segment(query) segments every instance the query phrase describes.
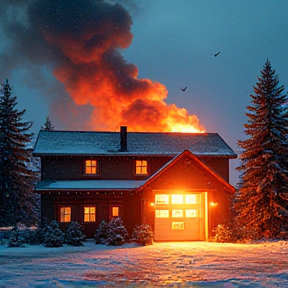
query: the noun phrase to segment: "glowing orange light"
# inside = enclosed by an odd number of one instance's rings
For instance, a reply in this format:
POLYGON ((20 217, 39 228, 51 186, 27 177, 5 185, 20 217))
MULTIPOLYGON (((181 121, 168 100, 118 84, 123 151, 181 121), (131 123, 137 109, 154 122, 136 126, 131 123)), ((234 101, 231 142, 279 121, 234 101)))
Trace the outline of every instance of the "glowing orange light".
POLYGON ((173 124, 173 126, 171 128, 171 132, 175 132, 190 133, 204 133, 205 131, 206 130, 201 130, 194 127, 188 124, 173 124))
POLYGON ((212 202, 210 202, 211 207, 214 207, 218 205, 218 203, 212 202))

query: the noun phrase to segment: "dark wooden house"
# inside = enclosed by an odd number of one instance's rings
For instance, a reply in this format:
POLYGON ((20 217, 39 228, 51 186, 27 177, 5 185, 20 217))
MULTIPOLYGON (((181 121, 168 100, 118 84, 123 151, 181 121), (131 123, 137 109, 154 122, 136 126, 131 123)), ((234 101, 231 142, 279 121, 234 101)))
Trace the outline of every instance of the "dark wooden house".
POLYGON ((155 133, 127 132, 127 127, 121 127, 121 132, 42 131, 39 132, 33 153, 35 157, 41 157, 41 179, 34 191, 41 194, 41 219, 43 225, 55 219, 59 221, 64 228, 70 221, 77 221, 82 224, 87 237, 93 237, 95 231, 102 220, 108 221, 115 217, 121 217, 130 236, 135 225, 148 224, 154 229, 155 241, 172 241, 207 240, 211 237, 213 228, 219 224, 227 223, 229 216, 230 199, 234 192, 234 187, 229 184, 229 159, 236 158, 236 155, 217 133, 155 133))

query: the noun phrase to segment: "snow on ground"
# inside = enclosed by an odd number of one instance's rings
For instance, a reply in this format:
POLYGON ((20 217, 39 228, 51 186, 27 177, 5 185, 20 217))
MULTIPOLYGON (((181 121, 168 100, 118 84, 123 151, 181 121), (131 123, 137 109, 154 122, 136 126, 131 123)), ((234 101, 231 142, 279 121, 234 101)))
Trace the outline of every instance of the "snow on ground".
POLYGON ((118 247, 96 245, 91 240, 84 243, 83 247, 64 246, 59 248, 47 248, 43 246, 29 246, 22 248, 8 248, 4 245, 0 245, 0 287, 118 287, 213 287, 288 287, 288 242, 284 241, 253 244, 234 244, 202 242, 179 242, 159 243, 149 246, 141 246, 131 243, 118 247))

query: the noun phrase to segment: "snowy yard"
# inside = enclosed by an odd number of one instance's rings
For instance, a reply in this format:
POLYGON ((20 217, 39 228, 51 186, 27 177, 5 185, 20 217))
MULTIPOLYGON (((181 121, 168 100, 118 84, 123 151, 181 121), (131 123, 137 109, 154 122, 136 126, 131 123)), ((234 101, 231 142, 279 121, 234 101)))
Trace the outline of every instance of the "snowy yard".
POLYGON ((100 245, 96 245, 91 241, 86 241, 83 247, 64 246, 59 248, 48 248, 41 246, 29 246, 22 248, 8 248, 4 245, 0 246, 0 287, 114 287, 153 287, 157 286, 176 287, 288 287, 288 242, 284 241, 255 244, 229 244, 202 242, 189 242, 157 243, 151 246, 142 247, 135 244, 126 244, 120 247, 115 247, 100 245))

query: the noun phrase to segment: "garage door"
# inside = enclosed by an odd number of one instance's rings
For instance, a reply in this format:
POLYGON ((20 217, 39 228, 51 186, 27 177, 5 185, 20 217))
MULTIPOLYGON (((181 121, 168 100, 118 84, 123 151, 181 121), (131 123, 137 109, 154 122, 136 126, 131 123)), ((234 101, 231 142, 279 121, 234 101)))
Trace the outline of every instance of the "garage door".
POLYGON ((205 240, 205 217, 206 215, 205 210, 206 192, 198 193, 184 193, 186 194, 160 193, 155 193, 155 241, 186 241, 205 240))

